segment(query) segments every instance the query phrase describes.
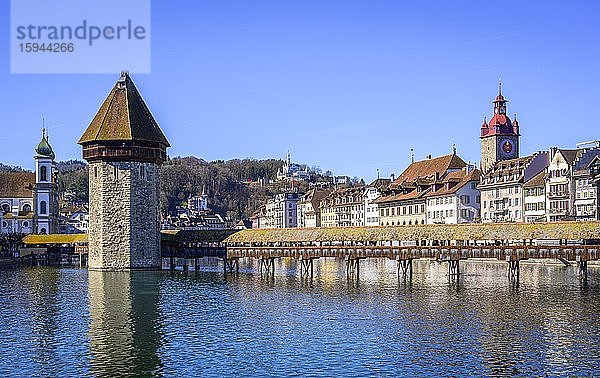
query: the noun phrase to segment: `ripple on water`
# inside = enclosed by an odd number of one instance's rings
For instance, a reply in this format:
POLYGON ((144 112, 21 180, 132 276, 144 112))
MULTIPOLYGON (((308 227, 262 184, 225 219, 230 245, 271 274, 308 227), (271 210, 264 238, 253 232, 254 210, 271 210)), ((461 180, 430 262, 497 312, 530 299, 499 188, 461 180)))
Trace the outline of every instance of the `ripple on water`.
POLYGON ((412 283, 398 281, 393 261, 368 261, 362 266, 360 279, 346 279, 342 262, 328 259, 316 262, 313 282, 296 277, 294 261, 280 261, 274 278, 260 277, 253 265, 241 265, 242 274, 224 277, 216 268, 198 272, 99 273, 76 269, 37 268, 0 271, 0 320, 0 371, 1 375, 66 376, 162 375, 167 376, 280 375, 425 376, 590 375, 599 372, 600 339, 596 334, 598 314, 600 309, 598 271, 593 271, 588 284, 580 284, 573 269, 532 265, 522 266, 520 286, 507 283, 505 265, 499 264, 465 263, 463 276, 458 284, 448 282, 443 263, 417 262, 412 283))

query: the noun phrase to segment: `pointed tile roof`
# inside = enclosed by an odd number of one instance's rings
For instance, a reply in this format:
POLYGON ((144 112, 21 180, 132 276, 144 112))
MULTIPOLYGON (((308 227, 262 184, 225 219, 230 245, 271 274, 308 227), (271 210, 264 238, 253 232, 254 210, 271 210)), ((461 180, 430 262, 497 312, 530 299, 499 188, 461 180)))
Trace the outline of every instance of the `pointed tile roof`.
POLYGON ((158 125, 127 72, 122 72, 121 76, 113 88, 77 144, 107 141, 142 141, 159 143, 167 147, 170 146, 168 141, 160 129, 158 125))

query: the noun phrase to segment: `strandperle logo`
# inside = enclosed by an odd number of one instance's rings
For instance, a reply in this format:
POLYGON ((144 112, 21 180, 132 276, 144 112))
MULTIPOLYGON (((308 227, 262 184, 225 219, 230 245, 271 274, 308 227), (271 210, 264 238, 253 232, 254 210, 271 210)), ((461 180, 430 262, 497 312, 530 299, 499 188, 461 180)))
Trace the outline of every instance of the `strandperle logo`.
POLYGON ((82 20, 81 24, 75 27, 71 26, 25 25, 16 26, 16 36, 17 40, 42 41, 70 42, 74 40, 83 40, 87 41, 88 45, 92 46, 95 40, 101 39, 110 40, 133 39, 142 40, 147 37, 145 26, 134 25, 132 20, 127 20, 126 25, 108 26, 102 26, 90 25, 87 20, 82 20))
POLYGON ((127 69, 137 73, 150 73, 150 39, 151 35, 150 0, 51 0, 11 0, 11 25, 10 29, 11 73, 112 73, 127 69))

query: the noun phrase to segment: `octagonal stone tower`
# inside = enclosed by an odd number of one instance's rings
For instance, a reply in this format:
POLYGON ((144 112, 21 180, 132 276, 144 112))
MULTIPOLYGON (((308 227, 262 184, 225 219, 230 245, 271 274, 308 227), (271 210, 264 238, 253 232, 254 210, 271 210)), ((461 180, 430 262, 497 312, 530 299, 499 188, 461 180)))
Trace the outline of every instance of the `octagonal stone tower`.
POLYGON ((78 142, 83 147, 83 158, 89 162, 89 197, 90 205, 89 240, 89 255, 88 268, 94 270, 137 270, 160 269, 159 168, 166 158, 166 148, 170 146, 127 72, 122 72, 121 76, 78 142))

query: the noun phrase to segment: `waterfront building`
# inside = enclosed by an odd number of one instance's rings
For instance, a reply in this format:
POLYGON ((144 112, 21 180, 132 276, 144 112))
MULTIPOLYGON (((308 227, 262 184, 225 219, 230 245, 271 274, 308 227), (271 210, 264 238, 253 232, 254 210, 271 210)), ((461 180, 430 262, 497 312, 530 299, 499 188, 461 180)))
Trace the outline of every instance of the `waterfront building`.
POLYGON ((524 222, 524 207, 523 184, 545 170, 548 165, 548 156, 546 152, 538 152, 525 157, 498 161, 482 175, 480 183, 478 187, 481 193, 481 222, 524 222))
POLYGON ((305 228, 306 227, 321 227, 321 212, 320 205, 321 201, 331 193, 333 189, 326 189, 312 188, 303 195, 297 205, 297 227, 305 228))
POLYGON ((84 159, 89 162, 89 195, 90 199, 89 246, 89 269, 100 270, 160 269, 160 214, 159 209, 160 165, 165 161, 168 142, 127 72, 123 72, 78 142, 82 146, 84 159))
POLYGON ((2 213, 2 219, 0 223, 0 233, 21 233, 28 234, 32 233, 45 234, 58 232, 58 195, 57 191, 55 155, 50 145, 46 131, 42 129, 42 138, 35 149, 35 173, 29 172, 0 172, 0 209, 2 213))
POLYGON ((364 202, 363 198, 365 189, 365 186, 358 186, 356 187, 348 187, 340 188, 335 190, 321 201, 320 205, 321 209, 321 223, 322 227, 344 227, 353 226, 357 227, 364 226, 364 202))
POLYGON ((542 222, 546 220, 546 203, 545 180, 546 170, 539 172, 539 173, 523 183, 524 221, 529 223, 536 222, 542 222))
POLYGON ((499 161, 519 158, 519 137, 520 139, 519 124, 515 113, 514 122, 507 115, 507 108, 506 103, 508 102, 502 94, 502 84, 499 82, 498 94, 493 102, 494 108, 493 110, 494 114, 488 123, 485 117, 481 129, 481 170, 484 174, 494 166, 499 161))
POLYGON ((387 191, 389 186, 393 180, 391 179, 384 179, 378 178, 371 183, 366 187, 363 195, 364 207, 364 226, 379 226, 379 211, 378 204, 374 201, 381 196, 383 192, 387 191))
POLYGON ((262 225, 258 228, 293 228, 297 227, 297 205, 302 194, 296 192, 280 193, 266 202, 265 208, 264 225, 262 225))
POLYGON ((307 167, 296 163, 292 163, 291 158, 291 154, 288 152, 287 156, 282 169, 277 172, 277 181, 288 180, 296 180, 305 181, 310 179, 310 174, 307 167))
POLYGON ((379 210, 379 225, 385 226, 425 224, 427 220, 425 196, 431 191, 433 185, 442 182, 448 174, 461 170, 468 165, 453 151, 454 153, 433 158, 429 155, 426 159, 411 163, 391 184, 386 194, 375 200, 379 210))
POLYGON ((573 207, 575 194, 575 182, 573 178, 573 165, 576 159, 578 159, 584 151, 580 149, 561 149, 554 147, 550 147, 550 163, 547 172, 545 183, 547 216, 547 221, 553 221, 572 220, 574 217, 573 207))
POLYGON ((433 184, 430 191, 425 194, 427 215, 426 224, 449 224, 472 223, 480 218, 480 193, 477 188, 480 178, 480 171, 473 166, 467 165, 461 170, 448 173, 444 178, 433 184))
POLYGON ((571 149, 560 149, 553 146, 550 150, 551 161, 546 178, 547 205, 549 210, 547 216, 547 221, 573 220, 573 219, 585 221, 598 219, 597 186, 593 176, 594 167, 600 155, 600 147, 571 149))

